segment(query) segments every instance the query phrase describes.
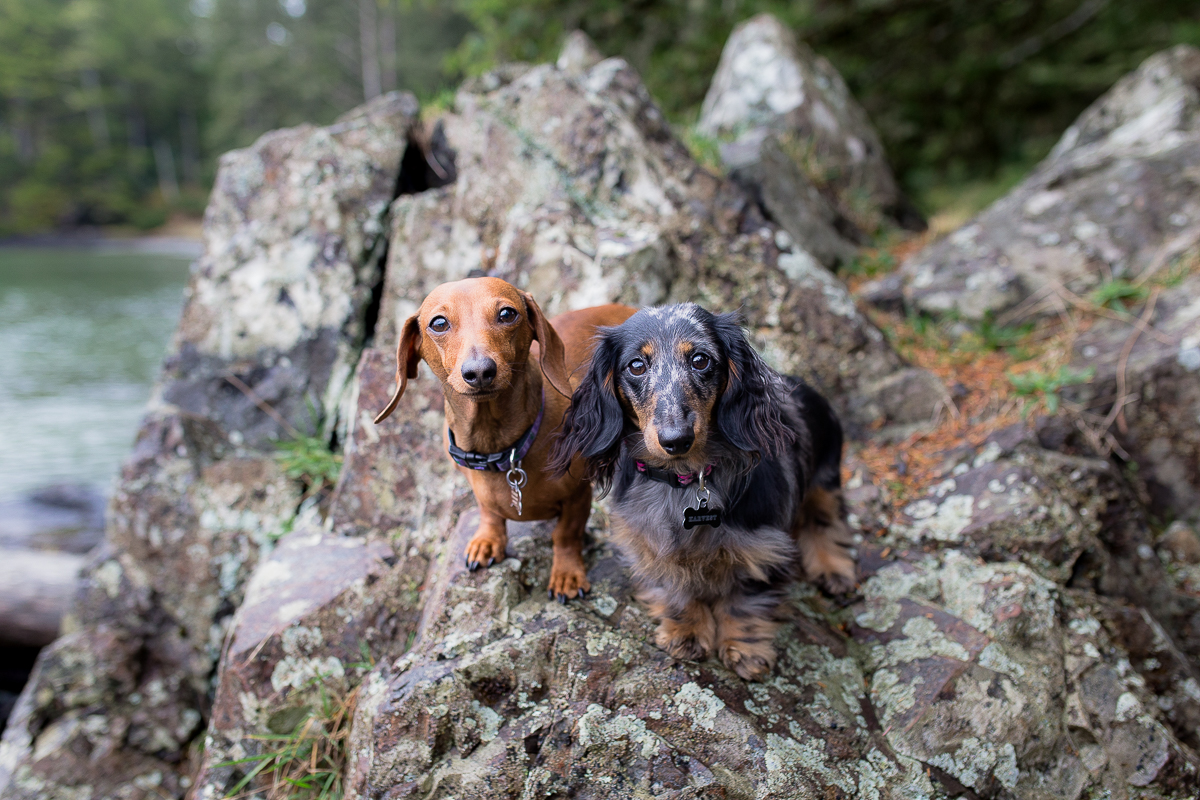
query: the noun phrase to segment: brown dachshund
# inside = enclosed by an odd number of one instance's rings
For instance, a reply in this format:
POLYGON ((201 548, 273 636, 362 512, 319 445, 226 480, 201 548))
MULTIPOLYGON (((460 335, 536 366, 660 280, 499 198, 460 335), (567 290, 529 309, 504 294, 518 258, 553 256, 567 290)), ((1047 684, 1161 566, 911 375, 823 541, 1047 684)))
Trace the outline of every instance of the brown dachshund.
POLYGON ((619 325, 636 310, 622 305, 605 305, 562 314, 548 321, 532 296, 497 278, 481 277, 442 284, 427 296, 417 313, 404 323, 397 349, 397 388, 388 405, 374 420, 378 424, 391 414, 423 359, 442 383, 448 427, 444 436, 448 452, 470 483, 478 504, 481 524, 466 548, 466 563, 471 570, 503 560, 507 543, 506 520, 530 521, 559 518, 552 535, 554 553, 548 591, 562 602, 590 590, 582 555, 583 533, 591 507, 592 489, 579 462, 575 469, 556 477, 545 472, 552 441, 591 353, 598 326, 619 325), (541 369, 528 369, 530 362, 540 364, 541 369))

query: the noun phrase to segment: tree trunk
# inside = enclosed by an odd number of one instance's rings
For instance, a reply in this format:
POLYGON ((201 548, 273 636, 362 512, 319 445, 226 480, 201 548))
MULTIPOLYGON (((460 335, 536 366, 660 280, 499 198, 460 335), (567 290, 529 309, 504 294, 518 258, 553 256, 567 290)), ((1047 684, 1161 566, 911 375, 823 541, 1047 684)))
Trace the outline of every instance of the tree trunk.
POLYGON ((396 35, 396 0, 383 0, 382 14, 379 26, 380 59, 382 79, 381 84, 381 89, 384 93, 397 89, 397 58, 396 35))
POLYGON ((0 642, 19 645, 44 646, 57 638, 62 616, 76 589, 80 572, 86 560, 84 556, 54 552, 7 548, 0 548, 0 642))
POLYGON ((81 82, 86 98, 88 123, 94 145, 97 150, 107 150, 110 144, 110 138, 99 75, 95 69, 82 69, 81 74, 81 82))
POLYGON ((381 94, 381 77, 378 53, 378 13, 377 0, 359 0, 360 42, 360 53, 362 65, 363 87, 365 98, 368 102, 381 94))
POLYGON ((179 188, 173 154, 169 142, 163 139, 156 139, 153 148, 153 152, 160 191, 167 202, 173 202, 179 197, 179 188))

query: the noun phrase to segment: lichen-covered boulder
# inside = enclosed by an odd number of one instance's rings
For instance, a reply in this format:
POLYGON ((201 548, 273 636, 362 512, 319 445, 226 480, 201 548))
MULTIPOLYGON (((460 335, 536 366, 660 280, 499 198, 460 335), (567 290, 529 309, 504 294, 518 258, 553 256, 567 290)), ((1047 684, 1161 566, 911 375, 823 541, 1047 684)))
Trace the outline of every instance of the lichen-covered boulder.
MULTIPOLYGON (((820 204, 810 202, 805 186, 787 193, 779 180, 818 186, 833 196, 842 224, 842 234, 853 240, 854 225, 871 234, 885 221, 915 230, 924 229, 924 220, 899 188, 887 162, 883 146, 864 109, 856 102, 838 71, 824 58, 815 54, 773 15, 763 13, 737 26, 727 42, 702 107, 698 131, 724 141, 720 149, 723 162, 745 182, 761 189, 769 211, 791 233, 796 234, 786 221, 796 214, 795 205, 808 206, 821 216, 820 204), (770 160, 778 149, 787 156, 770 160), (761 145, 765 138, 773 141, 771 148, 761 145)), ((829 218, 823 237, 838 233, 839 225, 829 218)))
POLYGON ((587 553, 594 590, 585 601, 562 606, 546 599, 542 590, 549 567, 546 525, 517 525, 509 544, 512 557, 483 573, 468 573, 457 556, 475 528, 468 518, 446 545, 440 579, 425 605, 419 641, 407 655, 372 672, 362 689, 349 752, 348 796, 359 798, 413 798, 566 796, 589 798, 648 797, 934 797, 928 775, 918 762, 891 752, 874 721, 859 668, 844 639, 812 608, 822 604, 818 598, 800 595, 776 674, 764 684, 747 684, 716 663, 677 662, 651 644, 653 623, 631 597, 627 580, 609 547, 600 542, 587 553))
POLYGON ((1152 56, 1089 107, 1064 134, 1047 158, 1017 187, 956 232, 910 258, 903 266, 906 301, 918 311, 939 315, 952 312, 970 321, 1018 307, 1027 315, 1056 313, 1065 306, 1063 289, 1080 296, 1112 277, 1134 279, 1150 269, 1158 269, 1200 238, 1200 193, 1193 165, 1200 159, 1200 50, 1183 44, 1152 56))
POLYGON ((1019 563, 986 563, 949 548, 933 556, 911 552, 879 568, 865 581, 850 632, 861 645, 870 697, 894 754, 919 761, 948 793, 984 797, 1061 798, 1072 800, 1083 796, 1136 797, 1185 797, 1200 785, 1200 758, 1174 734, 1146 681, 1130 666, 1129 653, 1103 631, 1104 604, 1088 593, 1066 591, 1019 563), (1150 786, 1150 793, 1139 795, 1136 788, 1150 786))
POLYGON ((363 343, 366 308, 380 275, 386 208, 395 196, 401 160, 416 121, 419 106, 410 94, 390 93, 346 115, 327 128, 304 126, 265 134, 253 147, 224 154, 205 217, 204 253, 195 265, 173 351, 165 366, 162 400, 186 411, 216 418, 251 444, 286 434, 252 397, 231 386, 225 375, 232 373, 253 389, 258 401, 266 402, 304 431, 313 432, 331 415, 357 357, 349 351, 363 343), (317 408, 318 418, 309 421, 306 405, 317 408))
POLYGON ((190 748, 208 713, 210 685, 233 614, 242 602, 244 585, 260 555, 296 514, 301 488, 283 474, 272 455, 273 440, 334 430, 337 409, 366 334, 364 324, 373 289, 378 284, 386 212, 401 178, 401 163, 417 121, 412 95, 390 94, 346 115, 327 128, 304 127, 267 134, 251 147, 223 157, 206 218, 204 254, 193 271, 179 332, 111 504, 104 548, 85 573, 84 586, 64 623, 65 636, 44 652, 0 743, 0 796, 7 798, 181 796, 191 782, 190 748))
POLYGON ((576 74, 546 64, 485 75, 458 93, 453 110, 441 120, 448 148, 454 151, 459 180, 440 189, 399 198, 392 208, 393 223, 377 342, 394 342, 400 326, 436 284, 465 277, 480 266, 532 293, 549 315, 612 301, 634 306, 695 300, 715 310, 742 309, 754 339, 775 367, 813 380, 830 395, 852 429, 861 431, 870 426, 927 422, 939 408, 944 392, 932 374, 906 366, 874 327, 856 309, 844 286, 788 233, 764 219, 746 193, 702 169, 675 136, 632 68, 612 57, 576 74))
POLYGON ((1135 462, 1157 508, 1182 517, 1200 521, 1200 298, 1200 275, 1192 274, 1173 286, 1161 287, 1145 332, 1136 330, 1132 322, 1102 318, 1076 339, 1074 346, 1074 367, 1096 369, 1095 377, 1088 385, 1070 388, 1065 394, 1098 414, 1108 416, 1121 390, 1121 419, 1113 418, 1111 431, 1135 462))
POLYGON ((419 558, 405 558, 399 566, 391 545, 385 540, 330 535, 319 530, 304 529, 289 534, 255 572, 246 587, 246 597, 236 614, 222 658, 215 699, 205 740, 203 757, 191 795, 198 800, 218 800, 227 796, 255 763, 246 761, 273 747, 262 735, 290 735, 332 698, 344 698, 374 657, 399 655, 414 628, 417 588, 424 579, 426 564, 419 558))

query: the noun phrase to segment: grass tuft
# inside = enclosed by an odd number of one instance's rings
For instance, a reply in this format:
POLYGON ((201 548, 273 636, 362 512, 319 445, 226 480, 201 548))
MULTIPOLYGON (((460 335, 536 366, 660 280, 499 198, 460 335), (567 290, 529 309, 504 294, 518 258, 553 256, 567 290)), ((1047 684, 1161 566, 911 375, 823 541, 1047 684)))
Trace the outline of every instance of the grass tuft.
POLYGON ((1143 286, 1136 285, 1123 278, 1119 278, 1104 282, 1089 294, 1089 300, 1099 306, 1110 308, 1120 311, 1125 311, 1127 303, 1138 303, 1146 299, 1149 294, 1149 289, 1143 286))
POLYGON ((272 722, 292 728, 283 732, 253 735, 246 738, 259 744, 260 753, 216 765, 236 768, 243 775, 226 794, 227 800, 237 800, 255 795, 263 796, 268 800, 341 800, 344 794, 343 777, 346 764, 350 725, 358 692, 356 688, 347 693, 319 681, 318 701, 312 706, 294 709, 295 714, 274 716, 272 722))
POLYGON ((342 464, 342 456, 330 451, 328 443, 319 437, 311 436, 301 436, 291 440, 282 442, 277 445, 276 458, 289 478, 304 481, 310 489, 310 493, 327 485, 332 486, 337 480, 342 464))
MULTIPOLYGON (((1056 373, 1048 373, 1035 370, 1018 374, 1008 373, 1008 379, 1015 393, 1021 397, 1038 399, 1044 402, 1048 412, 1052 414, 1058 411, 1060 403, 1059 390, 1067 386, 1088 383, 1094 376, 1096 371, 1093 366, 1082 370, 1074 370, 1064 366, 1059 368, 1056 373)), ((1028 405, 1026 411, 1030 410, 1028 405)))

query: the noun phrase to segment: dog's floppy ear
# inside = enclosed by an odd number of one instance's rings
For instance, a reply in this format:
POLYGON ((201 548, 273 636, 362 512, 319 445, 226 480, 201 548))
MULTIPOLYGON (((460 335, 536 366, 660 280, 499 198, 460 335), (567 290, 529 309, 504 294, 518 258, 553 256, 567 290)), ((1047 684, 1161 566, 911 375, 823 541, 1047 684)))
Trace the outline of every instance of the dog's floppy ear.
POLYGON ((717 335, 726 353, 729 373, 727 384, 718 403, 716 418, 717 428, 729 443, 742 450, 762 456, 781 453, 794 436, 783 420, 777 403, 772 396, 770 370, 748 342, 735 312, 715 316, 714 324, 717 335))
POLYGON ((392 413, 406 390, 408 380, 417 376, 418 364, 421 359, 419 348, 421 334, 418 315, 413 315, 404 323, 397 347, 396 389, 388 404, 374 419, 375 424, 379 424, 392 413))
POLYGON ((536 302, 530 294, 522 291, 520 293, 525 303, 527 319, 533 331, 533 338, 539 342, 541 351, 541 366, 545 378, 558 393, 569 399, 572 395, 565 360, 565 348, 561 339, 536 302))
POLYGON ((587 462, 587 474, 603 495, 611 482, 625 424, 625 415, 617 395, 615 371, 617 351, 616 336, 611 329, 602 329, 588 369, 572 398, 572 402, 564 416, 560 436, 556 438, 547 468, 550 473, 560 475, 566 473, 572 460, 578 453, 587 462))

